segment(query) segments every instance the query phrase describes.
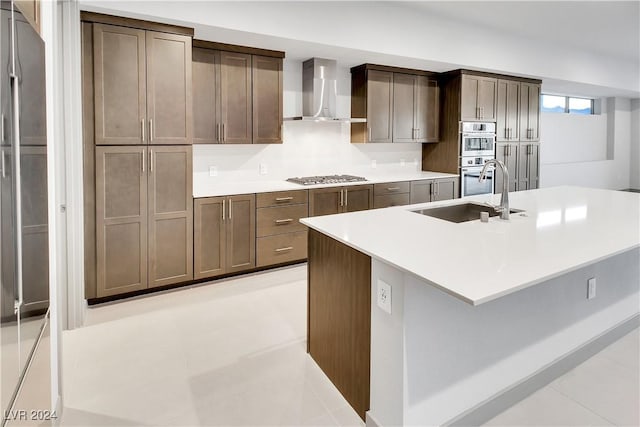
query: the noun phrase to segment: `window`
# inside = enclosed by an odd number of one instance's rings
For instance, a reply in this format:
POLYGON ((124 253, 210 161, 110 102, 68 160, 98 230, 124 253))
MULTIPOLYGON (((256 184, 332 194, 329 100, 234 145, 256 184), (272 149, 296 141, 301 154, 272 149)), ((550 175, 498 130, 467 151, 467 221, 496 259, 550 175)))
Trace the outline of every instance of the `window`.
POLYGON ((594 100, 589 98, 583 98, 563 96, 542 94, 541 98, 541 112, 562 113, 566 113, 588 115, 594 114, 594 100))

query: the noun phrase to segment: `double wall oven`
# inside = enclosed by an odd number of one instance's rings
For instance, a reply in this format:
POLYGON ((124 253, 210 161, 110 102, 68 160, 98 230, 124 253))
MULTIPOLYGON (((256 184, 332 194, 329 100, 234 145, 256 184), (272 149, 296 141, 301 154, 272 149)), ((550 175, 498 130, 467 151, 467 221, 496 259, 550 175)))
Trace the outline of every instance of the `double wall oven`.
POLYGON ((496 132, 495 123, 491 122, 461 122, 460 127, 460 143, 461 148, 460 163, 461 197, 483 194, 490 194, 494 192, 495 178, 495 171, 492 165, 487 171, 486 178, 483 182, 479 182, 480 173, 484 165, 487 161, 495 158, 495 152, 496 132))

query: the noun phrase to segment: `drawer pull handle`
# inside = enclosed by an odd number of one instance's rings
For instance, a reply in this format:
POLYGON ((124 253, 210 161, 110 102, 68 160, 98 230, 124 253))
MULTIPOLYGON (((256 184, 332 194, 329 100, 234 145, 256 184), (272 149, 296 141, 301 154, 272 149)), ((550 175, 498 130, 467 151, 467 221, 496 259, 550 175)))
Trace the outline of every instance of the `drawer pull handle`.
POLYGON ((292 222, 294 220, 291 218, 287 218, 289 219, 281 219, 275 220, 275 223, 278 224, 284 224, 292 222))
POLYGON ((275 249, 275 252, 280 252, 289 251, 293 249, 293 247, 289 246, 290 247, 286 247, 275 249))
POLYGON ((277 202, 280 202, 293 200, 293 197, 289 196, 291 197, 278 197, 274 200, 277 202))
POLYGON ((386 189, 389 191, 397 191, 401 189, 398 187, 390 187, 386 189))

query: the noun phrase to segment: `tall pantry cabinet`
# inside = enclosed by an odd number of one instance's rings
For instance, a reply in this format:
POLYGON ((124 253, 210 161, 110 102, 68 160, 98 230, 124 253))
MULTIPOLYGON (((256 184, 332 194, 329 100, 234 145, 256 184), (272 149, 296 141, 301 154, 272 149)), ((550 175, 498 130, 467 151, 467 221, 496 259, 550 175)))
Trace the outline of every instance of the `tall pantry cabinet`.
POLYGON ((90 13, 82 13, 83 122, 85 181, 85 295, 88 299, 104 297, 192 280, 193 272, 192 124, 192 29, 90 13))

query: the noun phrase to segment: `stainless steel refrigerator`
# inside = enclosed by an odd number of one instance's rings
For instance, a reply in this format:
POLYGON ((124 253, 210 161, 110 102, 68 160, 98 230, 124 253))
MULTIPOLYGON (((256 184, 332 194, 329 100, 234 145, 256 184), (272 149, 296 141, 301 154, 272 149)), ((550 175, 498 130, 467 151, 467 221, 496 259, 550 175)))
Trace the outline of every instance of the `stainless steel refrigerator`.
POLYGON ((49 295, 48 222, 46 109, 45 104, 45 50, 43 40, 12 1, 2 1, 0 29, 0 143, 1 147, 0 168, 0 277, 1 283, 0 306, 0 387, 0 400, 3 412, 2 427, 10 420, 33 414, 19 414, 15 411, 20 405, 21 394, 25 394, 28 376, 40 343, 46 342, 49 295))

